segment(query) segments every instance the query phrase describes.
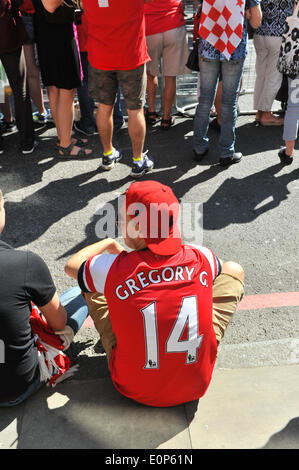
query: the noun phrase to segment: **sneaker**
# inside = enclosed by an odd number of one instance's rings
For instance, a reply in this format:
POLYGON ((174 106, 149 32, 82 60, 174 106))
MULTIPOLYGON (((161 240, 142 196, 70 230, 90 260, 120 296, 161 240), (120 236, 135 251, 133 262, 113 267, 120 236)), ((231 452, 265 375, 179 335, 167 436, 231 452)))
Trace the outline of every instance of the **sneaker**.
POLYGON ((34 120, 40 124, 45 124, 48 122, 53 121, 51 114, 51 112, 48 108, 44 113, 39 113, 35 114, 35 116, 34 120))
POLYGON ((114 147, 111 155, 106 156, 104 155, 103 154, 101 167, 105 170, 107 171, 112 169, 115 165, 115 163, 119 161, 122 157, 122 155, 121 151, 117 150, 114 147))
POLYGON ((130 176, 137 178, 142 176, 146 173, 150 172, 153 168, 154 164, 153 160, 147 155, 147 150, 143 155, 143 159, 141 164, 139 164, 135 162, 133 162, 133 166, 131 171, 130 176))
POLYGON ((74 124, 74 129, 78 132, 83 134, 87 136, 92 136, 94 134, 95 130, 87 129, 83 129, 80 124, 80 121, 75 121, 74 124))
POLYGON ((290 156, 285 153, 286 148, 282 148, 278 153, 278 155, 282 164, 284 165, 288 165, 292 164, 293 160, 293 156, 290 156))
POLYGON ((33 153, 33 152, 37 146, 38 145, 37 141, 34 141, 33 145, 24 147, 21 151, 23 155, 25 155, 33 153))
POLYGON ((4 153, 3 144, 3 139, 1 134, 0 137, 0 154, 3 154, 4 153))
POLYGON ((226 167, 227 167, 233 164, 240 162, 242 158, 242 153, 240 152, 236 153, 234 153, 234 154, 228 157, 221 157, 219 161, 220 165, 226 167))
POLYGON ((4 120, 2 123, 2 133, 8 133, 15 132, 17 130, 16 121, 14 120, 10 122, 8 122, 4 120))
POLYGON ((210 150, 208 149, 204 150, 206 151, 201 152, 197 152, 194 150, 193 149, 194 160, 197 160, 195 161, 200 162, 208 152, 210 150))

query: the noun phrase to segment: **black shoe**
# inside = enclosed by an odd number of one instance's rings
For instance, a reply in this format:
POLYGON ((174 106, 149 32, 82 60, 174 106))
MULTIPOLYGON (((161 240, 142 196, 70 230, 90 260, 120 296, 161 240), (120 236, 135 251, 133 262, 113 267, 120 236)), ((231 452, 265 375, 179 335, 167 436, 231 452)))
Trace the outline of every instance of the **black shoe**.
POLYGON ((215 117, 215 118, 211 120, 209 124, 209 128, 211 128, 217 131, 218 132, 222 131, 221 130, 221 127, 219 123, 218 122, 217 117, 215 117))
POLYGON ((8 133, 15 132, 17 130, 16 121, 14 120, 10 122, 4 121, 3 120, 2 127, 2 132, 4 133, 8 133))
POLYGON ((94 130, 90 129, 83 129, 80 124, 80 121, 75 121, 74 124, 74 129, 78 132, 83 134, 87 136, 92 136, 95 132, 95 128, 94 130))
POLYGON ((227 167, 233 164, 240 162, 242 158, 242 153, 238 152, 239 153, 235 153, 231 156, 227 157, 221 157, 219 161, 220 165, 226 167, 227 167))
POLYGON ((24 146, 21 150, 22 154, 25 155, 33 153, 33 152, 38 145, 38 142, 36 141, 34 141, 34 143, 28 146, 24 146))
POLYGON ((208 149, 204 150, 206 151, 201 152, 197 152, 194 150, 193 149, 194 159, 198 162, 200 162, 208 152, 208 149))
POLYGON ((1 134, 0 137, 0 154, 3 154, 4 153, 3 144, 3 138, 1 134))
POLYGON ((282 164, 284 165, 288 165, 292 164, 293 160, 293 158, 292 156, 288 156, 285 152, 286 148, 282 148, 278 153, 278 155, 282 164))

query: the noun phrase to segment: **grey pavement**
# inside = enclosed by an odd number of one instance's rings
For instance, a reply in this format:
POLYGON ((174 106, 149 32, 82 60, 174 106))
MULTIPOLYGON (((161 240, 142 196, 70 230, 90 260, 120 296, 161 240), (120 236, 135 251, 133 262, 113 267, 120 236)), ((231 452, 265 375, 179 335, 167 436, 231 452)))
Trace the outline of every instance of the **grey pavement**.
MULTIPOLYGON (((105 357, 98 345, 98 337, 94 328, 83 328, 77 335, 71 349, 71 357, 81 366, 75 376, 53 389, 45 388, 16 408, 0 410, 0 449, 44 449, 57 448, 76 449, 299 449, 299 305, 266 308, 239 310, 233 319, 220 346, 212 381, 206 395, 198 401, 173 408, 149 408, 133 402, 120 395, 111 383, 105 357)), ((281 168, 277 154, 282 143, 282 129, 256 127, 250 114, 252 94, 240 98, 241 112, 237 125, 237 149, 243 152, 243 160, 225 171, 218 166, 217 131, 210 130, 210 152, 199 165, 194 162, 192 156, 192 116, 178 116, 175 126, 168 132, 161 132, 158 125, 148 130, 145 147, 155 157, 155 170, 145 179, 155 179, 171 186, 182 203, 201 203, 203 207, 203 244, 212 248, 220 258, 237 260, 244 266, 246 275, 246 295, 298 292, 299 277, 298 254, 298 239, 299 167, 296 155, 292 166, 281 168)), ((126 125, 115 138, 115 144, 124 150, 124 159, 109 173, 99 170, 101 148, 97 134, 89 139, 95 155, 87 160, 58 161, 55 145, 55 130, 50 126, 37 128, 40 144, 34 155, 24 157, 18 152, 17 134, 5 136, 5 152, 0 158, 0 184, 6 199, 7 226, 2 236, 3 240, 21 249, 29 249, 41 255, 47 262, 60 294, 73 284, 63 271, 66 259, 78 249, 97 240, 101 204, 109 202, 116 203, 117 198, 131 183, 129 175, 131 162, 130 145, 126 125)))

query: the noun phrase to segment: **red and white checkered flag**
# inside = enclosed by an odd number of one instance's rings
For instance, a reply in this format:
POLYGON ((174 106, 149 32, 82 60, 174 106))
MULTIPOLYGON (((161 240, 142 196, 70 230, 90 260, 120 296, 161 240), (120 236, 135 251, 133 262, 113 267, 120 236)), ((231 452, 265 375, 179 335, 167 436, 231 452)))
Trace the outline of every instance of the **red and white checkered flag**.
POLYGON ((245 0, 203 0, 203 3, 199 31, 199 36, 205 39, 224 55, 227 60, 229 60, 232 54, 241 42, 243 31, 245 0))

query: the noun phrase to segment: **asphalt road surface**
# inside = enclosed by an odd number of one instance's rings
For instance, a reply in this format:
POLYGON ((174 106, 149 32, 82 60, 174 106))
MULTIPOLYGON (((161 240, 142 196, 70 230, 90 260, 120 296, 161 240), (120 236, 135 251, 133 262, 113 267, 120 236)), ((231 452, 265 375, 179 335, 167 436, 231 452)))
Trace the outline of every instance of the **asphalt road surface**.
MULTIPOLYGON (((276 153, 282 144, 282 128, 256 127, 253 115, 238 117, 236 150, 243 153, 242 162, 227 169, 218 166, 217 132, 210 129, 210 152, 200 164, 194 162, 192 152, 193 117, 178 117, 175 126, 167 132, 162 132, 158 124, 147 131, 145 147, 155 159, 155 170, 144 178, 157 180, 172 187, 181 203, 189 207, 203 207, 203 232, 195 235, 204 245, 210 247, 222 260, 234 260, 243 265, 246 275, 246 286, 244 302, 228 328, 219 350, 218 367, 238 367, 299 362, 299 267, 298 263, 299 231, 299 156, 295 156, 292 166, 282 167, 276 153)), ((60 161, 56 149, 55 128, 51 125, 36 128, 40 145, 32 155, 24 156, 19 152, 17 133, 5 136, 5 153, 0 156, 0 183, 6 202, 7 225, 1 239, 18 248, 31 250, 41 255, 49 266, 59 293, 75 284, 64 273, 64 264, 68 257, 80 248, 97 240, 97 224, 100 220, 99 209, 103 203, 116 202, 117 198, 130 184, 131 148, 126 125, 115 138, 115 144, 123 149, 124 158, 111 172, 103 172, 100 168, 101 145, 97 133, 88 140, 95 153, 91 158, 60 161)), ((79 331, 71 352, 80 364, 79 378, 96 378, 106 372, 104 362, 97 359, 103 354, 98 344, 98 335, 94 329, 87 327, 79 331)))

